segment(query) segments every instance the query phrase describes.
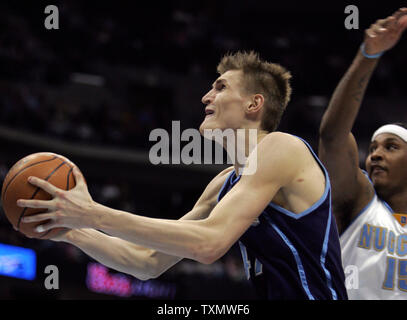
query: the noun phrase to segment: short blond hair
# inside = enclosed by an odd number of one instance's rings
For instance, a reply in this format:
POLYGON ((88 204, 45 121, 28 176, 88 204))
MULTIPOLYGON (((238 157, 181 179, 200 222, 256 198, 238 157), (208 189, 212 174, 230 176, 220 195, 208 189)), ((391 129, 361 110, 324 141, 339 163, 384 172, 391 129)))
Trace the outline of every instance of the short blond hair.
POLYGON ((262 94, 265 100, 264 105, 264 110, 261 123, 261 128, 270 132, 275 131, 280 123, 281 118, 290 99, 292 90, 290 85, 291 73, 279 64, 271 63, 260 59, 259 54, 253 51, 247 52, 240 51, 223 56, 216 69, 220 75, 230 70, 242 70, 243 76, 244 86, 248 93, 255 94, 262 94))

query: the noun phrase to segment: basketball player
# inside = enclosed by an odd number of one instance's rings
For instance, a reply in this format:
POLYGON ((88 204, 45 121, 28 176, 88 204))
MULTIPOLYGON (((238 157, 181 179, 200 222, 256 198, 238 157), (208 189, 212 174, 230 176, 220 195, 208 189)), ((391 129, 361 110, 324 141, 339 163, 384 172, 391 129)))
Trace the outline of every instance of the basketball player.
POLYGON ((344 267, 357 266, 359 282, 348 288, 349 299, 407 299, 407 228, 397 213, 407 214, 407 128, 397 124, 384 125, 373 134, 365 163, 367 172, 360 169, 357 144, 351 132, 352 127, 359 110, 368 82, 382 54, 396 45, 407 26, 407 9, 403 8, 387 18, 378 21, 366 30, 364 40, 352 64, 338 85, 323 117, 320 129, 320 137, 319 154, 329 173, 332 181, 332 198, 334 212, 339 229, 344 267))
POLYGON ((275 299, 347 299, 337 230, 330 209, 330 182, 326 171, 308 145, 299 138, 280 132, 275 132, 291 94, 290 73, 280 66, 260 60, 256 53, 238 53, 224 57, 218 67, 220 75, 202 100, 206 115, 200 129, 257 129, 257 146, 248 156, 247 143, 237 145, 237 153, 246 154, 247 162, 242 164, 238 163, 222 172, 211 181, 191 211, 179 220, 153 219, 105 207, 93 201, 79 170, 75 169, 76 187, 70 191, 63 191, 38 178, 30 178, 29 181, 52 195, 52 201, 20 200, 19 205, 25 207, 47 208, 49 212, 24 218, 23 222, 51 220, 41 225, 39 232, 62 226, 72 229, 57 239, 71 243, 102 263, 117 270, 129 273, 141 279, 155 277, 183 258, 189 258, 208 265, 224 255, 234 243, 239 242, 248 278, 252 278, 262 298, 275 299), (257 170, 251 174, 245 174, 248 164, 257 160, 257 170))

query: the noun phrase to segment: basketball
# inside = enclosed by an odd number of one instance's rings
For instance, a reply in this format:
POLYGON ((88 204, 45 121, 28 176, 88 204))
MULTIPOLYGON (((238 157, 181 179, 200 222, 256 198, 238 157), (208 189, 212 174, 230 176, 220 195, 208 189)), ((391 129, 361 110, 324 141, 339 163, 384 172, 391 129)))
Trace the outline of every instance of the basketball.
POLYGON ((4 212, 7 218, 14 227, 20 232, 29 237, 44 239, 48 239, 55 236, 65 228, 55 228, 41 233, 35 232, 35 226, 47 223, 47 221, 27 223, 21 221, 22 217, 46 212, 46 209, 23 208, 17 206, 17 199, 51 200, 53 197, 41 189, 31 184, 27 180, 29 176, 35 176, 47 181, 61 189, 67 190, 72 189, 75 185, 75 180, 73 174, 73 163, 63 156, 53 153, 44 152, 28 155, 14 164, 7 174, 3 182, 1 198, 4 212))

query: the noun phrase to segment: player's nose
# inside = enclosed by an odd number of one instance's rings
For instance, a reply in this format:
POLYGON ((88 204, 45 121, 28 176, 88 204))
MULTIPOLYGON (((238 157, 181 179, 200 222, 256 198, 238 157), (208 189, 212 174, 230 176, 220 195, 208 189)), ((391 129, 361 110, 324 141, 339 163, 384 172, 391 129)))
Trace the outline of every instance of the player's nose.
POLYGON ((210 90, 209 92, 208 92, 202 97, 201 101, 204 105, 208 105, 212 102, 213 98, 213 96, 210 90))
POLYGON ((379 148, 375 148, 375 150, 371 153, 370 157, 372 162, 373 161, 379 161, 383 159, 383 151, 381 147, 377 147, 379 148))

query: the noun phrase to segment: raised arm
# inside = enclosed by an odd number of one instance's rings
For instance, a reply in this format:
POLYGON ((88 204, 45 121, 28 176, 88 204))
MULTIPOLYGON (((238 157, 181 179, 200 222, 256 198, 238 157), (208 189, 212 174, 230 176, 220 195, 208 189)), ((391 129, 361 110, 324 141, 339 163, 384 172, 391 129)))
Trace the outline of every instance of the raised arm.
POLYGON ((362 102, 367 87, 372 74, 376 67, 381 54, 395 46, 407 26, 407 8, 402 8, 386 19, 378 20, 365 31, 364 41, 351 65, 337 86, 323 117, 320 127, 319 156, 327 168, 332 182, 332 193, 334 210, 340 232, 352 219, 370 200, 374 194, 374 190, 359 167, 358 149, 357 144, 351 132, 362 102))
MULTIPOLYGON (((183 258, 166 254, 153 249, 141 246, 135 244, 119 238, 110 236, 94 229, 72 229, 55 240, 63 241, 76 246, 88 255, 104 265, 115 270, 129 274, 141 280, 145 280, 159 276, 183 258)), ((180 220, 194 220, 205 219, 210 213, 216 204, 218 193, 232 167, 224 170, 213 179, 208 185, 190 212, 183 216, 180 220)))

